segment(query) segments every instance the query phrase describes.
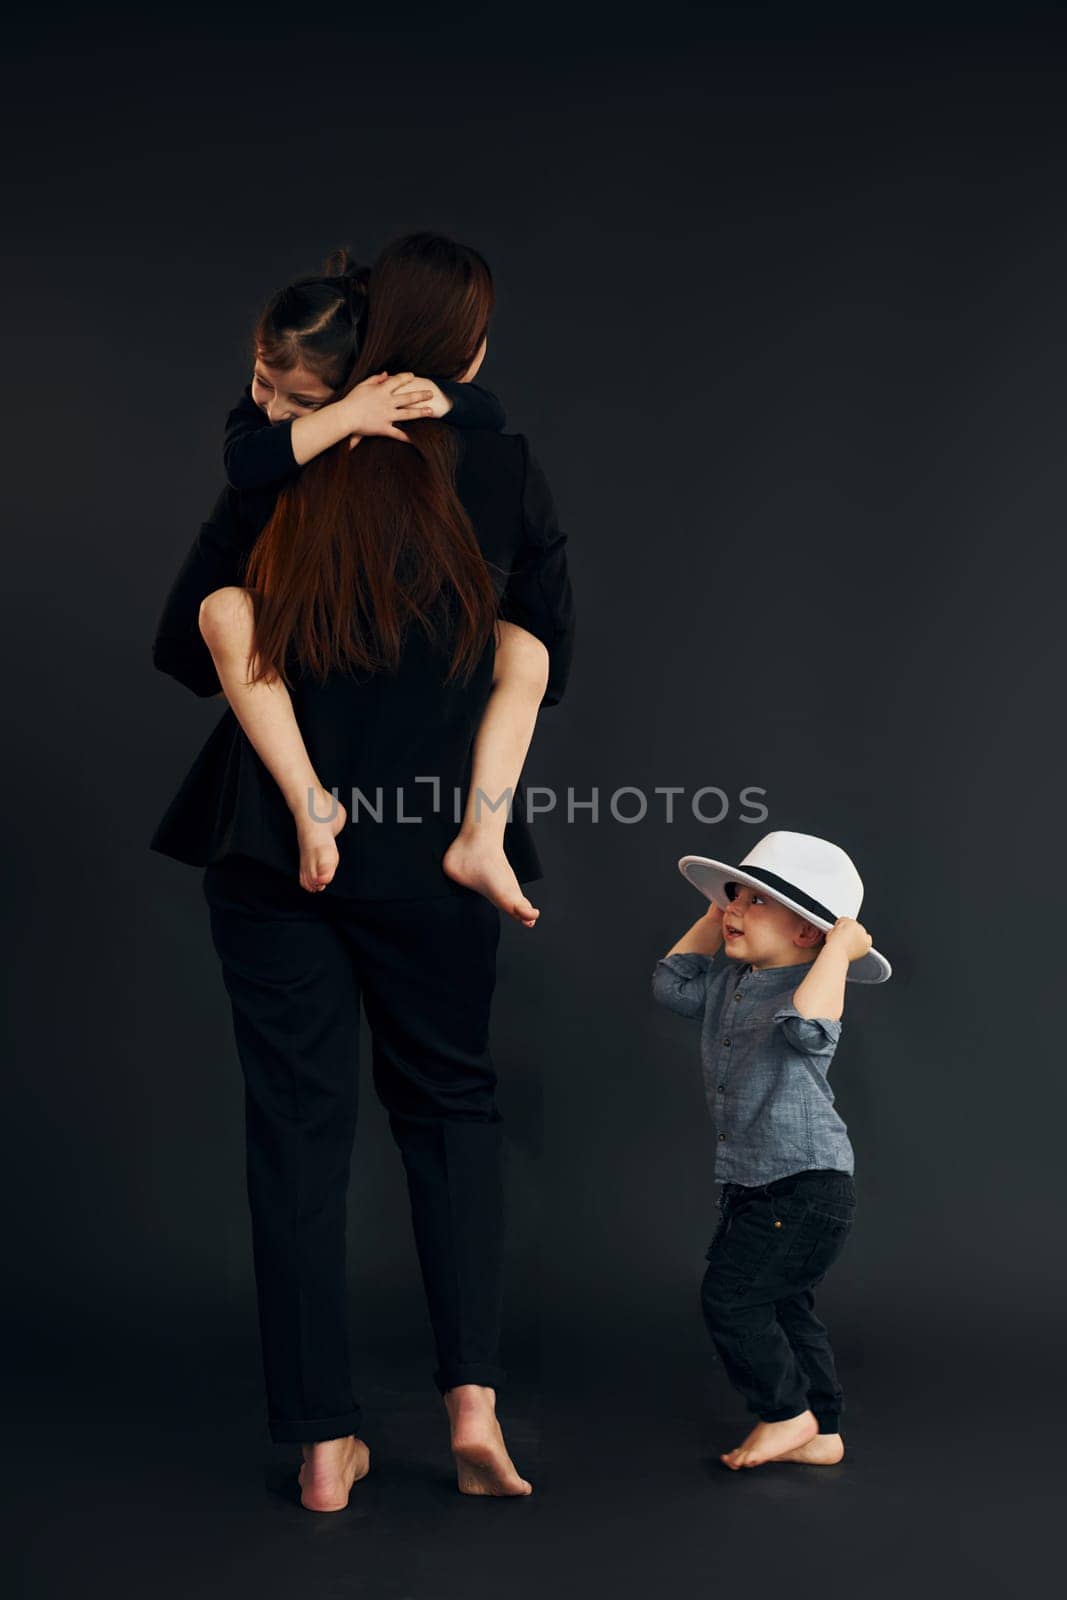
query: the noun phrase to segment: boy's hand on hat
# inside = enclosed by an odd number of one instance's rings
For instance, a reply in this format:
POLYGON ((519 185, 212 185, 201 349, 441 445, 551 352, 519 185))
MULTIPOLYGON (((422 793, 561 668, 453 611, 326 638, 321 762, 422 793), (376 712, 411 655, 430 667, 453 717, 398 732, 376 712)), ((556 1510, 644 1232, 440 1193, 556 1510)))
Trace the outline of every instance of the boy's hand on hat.
POLYGON ((839 917, 826 935, 826 943, 842 949, 850 962, 859 959, 869 951, 873 942, 870 934, 856 919, 848 917, 839 917))

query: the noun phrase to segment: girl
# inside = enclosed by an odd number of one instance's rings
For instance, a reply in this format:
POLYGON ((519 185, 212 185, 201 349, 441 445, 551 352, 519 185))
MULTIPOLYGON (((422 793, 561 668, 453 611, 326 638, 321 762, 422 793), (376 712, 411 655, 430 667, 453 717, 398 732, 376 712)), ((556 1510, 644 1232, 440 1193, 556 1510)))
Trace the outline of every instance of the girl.
MULTIPOLYGON (((245 1082, 247 1174, 270 1437, 302 1443, 301 1503, 320 1512, 341 1509, 370 1464, 349 1372, 345 1262, 346 1193, 357 1103, 360 1002, 365 1006, 374 1046, 373 1080, 403 1159, 459 1489, 471 1495, 525 1495, 531 1490, 510 1459, 497 1418, 502 1241, 499 1114, 487 1035, 501 913, 485 896, 441 868, 456 828, 445 815, 382 817, 367 828, 353 826, 328 891, 308 896, 292 874, 295 834, 280 790, 228 708, 152 838, 154 849, 200 866, 245 1082)), ((523 438, 423 418, 405 445, 381 436, 320 454, 275 498, 227 489, 192 545, 165 606, 153 650, 156 664, 202 696, 217 694, 220 679, 197 624, 206 597, 247 585, 252 596, 250 688, 284 666, 311 779, 347 795, 369 780, 411 795, 430 776, 446 795, 468 784, 494 686, 496 618, 514 621, 541 642, 549 657, 544 704, 559 701, 569 670, 574 617, 565 548, 547 488, 523 438)), ((398 241, 374 263, 360 351, 340 399, 382 371, 472 375, 484 346, 493 299, 489 268, 474 250, 424 233, 398 241)), ((520 881, 539 875, 537 859, 517 810, 508 855, 520 881)))
MULTIPOLYGON (((485 355, 485 339, 471 366, 454 382, 433 383, 409 373, 373 375, 345 391, 366 309, 367 273, 338 251, 326 264, 324 277, 300 280, 274 297, 254 330, 255 364, 251 388, 228 419, 224 452, 228 480, 234 488, 254 490, 286 482, 300 467, 333 446, 377 435, 409 443, 398 423, 448 415, 458 425, 500 427, 504 416, 493 395, 470 384, 485 355)), ((348 815, 339 799, 327 795, 308 758, 283 677, 252 660, 254 600, 248 590, 231 587, 213 592, 203 602, 199 621, 226 698, 254 749, 278 784, 294 820, 300 852, 299 881, 307 892, 322 891, 335 876, 339 855, 337 841, 348 815)), ((505 621, 499 625, 493 689, 474 750, 472 782, 461 829, 443 857, 442 868, 453 879, 478 890, 523 925, 531 928, 540 914, 521 890, 502 844, 507 813, 527 753, 546 684, 544 646, 526 630, 505 621)))

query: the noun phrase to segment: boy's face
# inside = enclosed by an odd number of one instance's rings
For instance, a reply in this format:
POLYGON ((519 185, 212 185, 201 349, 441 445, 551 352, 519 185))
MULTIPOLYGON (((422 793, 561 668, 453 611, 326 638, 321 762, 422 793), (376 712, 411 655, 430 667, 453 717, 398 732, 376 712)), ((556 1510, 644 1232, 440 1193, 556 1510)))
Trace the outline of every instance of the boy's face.
POLYGON ((726 892, 733 895, 721 918, 726 956, 760 969, 807 963, 814 959, 825 937, 822 930, 768 895, 743 884, 734 884, 726 886, 726 892))
POLYGON ((300 364, 286 371, 270 365, 257 355, 252 382, 252 398, 273 424, 313 412, 333 398, 333 391, 316 375, 300 364))

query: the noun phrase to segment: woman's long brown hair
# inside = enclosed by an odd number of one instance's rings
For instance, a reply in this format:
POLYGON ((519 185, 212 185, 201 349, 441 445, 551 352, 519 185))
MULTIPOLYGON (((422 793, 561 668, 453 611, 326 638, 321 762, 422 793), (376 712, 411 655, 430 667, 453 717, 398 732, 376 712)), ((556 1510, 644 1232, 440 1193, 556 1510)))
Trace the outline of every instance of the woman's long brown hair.
MULTIPOLYGON (((397 669, 407 631, 414 624, 451 653, 447 678, 470 676, 489 642, 497 612, 496 592, 470 522, 455 489, 456 441, 452 427, 429 418, 405 425, 411 443, 366 436, 352 449, 345 440, 308 463, 283 493, 249 557, 245 581, 254 598, 255 630, 252 682, 277 673, 288 683, 287 665, 293 662, 321 682, 332 670, 375 672, 397 669)), ((395 241, 376 261, 366 282, 367 303, 357 359, 340 395, 374 373, 411 371, 424 376, 459 379, 470 367, 486 334, 494 299, 488 264, 474 251, 440 235, 419 233, 395 241)))

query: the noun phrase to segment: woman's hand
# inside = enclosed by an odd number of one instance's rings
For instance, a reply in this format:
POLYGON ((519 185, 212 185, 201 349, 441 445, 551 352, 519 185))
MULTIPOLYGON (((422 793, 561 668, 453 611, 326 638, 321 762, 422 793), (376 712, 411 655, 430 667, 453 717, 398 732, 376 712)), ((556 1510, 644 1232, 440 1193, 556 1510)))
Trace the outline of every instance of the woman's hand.
POLYGON ((365 379, 348 394, 335 403, 342 415, 348 432, 353 435, 390 437, 405 442, 411 442, 396 424, 421 418, 444 416, 452 405, 436 385, 409 372, 393 375, 384 372, 365 379))

